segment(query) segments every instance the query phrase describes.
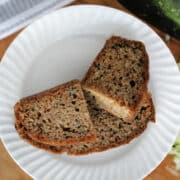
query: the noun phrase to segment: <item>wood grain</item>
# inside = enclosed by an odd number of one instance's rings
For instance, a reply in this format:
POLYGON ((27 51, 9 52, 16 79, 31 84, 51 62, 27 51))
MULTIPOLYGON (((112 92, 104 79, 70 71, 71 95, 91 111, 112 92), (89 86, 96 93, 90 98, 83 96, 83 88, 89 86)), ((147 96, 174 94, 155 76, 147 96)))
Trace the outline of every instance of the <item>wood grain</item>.
POLYGON ((0 142, 0 180, 31 180, 31 178, 27 175, 26 174, 26 173, 21 170, 21 169, 14 161, 7 152, 3 145, 1 141, 0 142))
MULTIPOLYGON (((0 141, 0 180, 31 180, 31 178, 22 171, 9 155, 5 149, 2 143, 0 141)), ((169 154, 160 165, 149 175, 144 179, 147 180, 179 180, 179 178, 178 174, 174 173, 172 173, 170 169, 174 166, 173 161, 172 163, 172 158, 169 154)), ((78 0, 73 3, 70 5, 85 4, 95 4, 108 6, 122 10, 130 13, 129 11, 122 6, 115 0, 78 0)), ((171 50, 177 62, 179 62, 180 60, 180 42, 172 38, 170 41, 166 42, 168 46, 171 50)), ((0 60, 3 56, 3 55, 10 44, 18 34, 20 31, 0 41, 0 60)), ((161 37, 164 41, 166 36, 166 35, 162 32, 156 28, 151 26, 161 37)))

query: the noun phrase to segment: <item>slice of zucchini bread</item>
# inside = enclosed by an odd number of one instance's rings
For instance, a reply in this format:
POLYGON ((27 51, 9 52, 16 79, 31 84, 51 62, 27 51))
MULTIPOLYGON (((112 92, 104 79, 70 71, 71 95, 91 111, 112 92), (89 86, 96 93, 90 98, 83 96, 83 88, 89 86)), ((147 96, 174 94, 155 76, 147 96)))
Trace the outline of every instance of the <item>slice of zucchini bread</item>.
POLYGON ((146 52, 144 44, 142 42, 129 40, 119 37, 114 36, 107 40, 103 48, 93 62, 84 78, 82 82, 83 88, 91 92, 96 98, 96 100, 100 107, 117 116, 122 118, 127 121, 133 121, 136 110, 136 108, 139 103, 140 102, 144 92, 146 92, 149 75, 149 71, 148 66, 149 62, 147 53, 146 52))
POLYGON ((16 104, 14 108, 16 120, 16 124, 21 124, 17 127, 21 126, 26 129, 26 131, 29 137, 39 142, 52 145, 62 145, 73 144, 81 142, 94 141, 96 137, 92 122, 90 118, 89 113, 87 108, 87 104, 83 94, 80 82, 78 80, 74 80, 64 84, 56 87, 33 96, 22 99, 16 104))

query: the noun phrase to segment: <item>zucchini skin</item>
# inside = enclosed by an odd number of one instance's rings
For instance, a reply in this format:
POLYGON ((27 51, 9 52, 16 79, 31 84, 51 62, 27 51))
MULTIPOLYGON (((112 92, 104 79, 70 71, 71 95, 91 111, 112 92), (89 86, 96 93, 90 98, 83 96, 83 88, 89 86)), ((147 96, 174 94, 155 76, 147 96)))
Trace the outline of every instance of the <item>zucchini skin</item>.
POLYGON ((152 24, 163 31, 180 40, 180 0, 118 0, 119 2, 136 15, 141 18, 152 24))

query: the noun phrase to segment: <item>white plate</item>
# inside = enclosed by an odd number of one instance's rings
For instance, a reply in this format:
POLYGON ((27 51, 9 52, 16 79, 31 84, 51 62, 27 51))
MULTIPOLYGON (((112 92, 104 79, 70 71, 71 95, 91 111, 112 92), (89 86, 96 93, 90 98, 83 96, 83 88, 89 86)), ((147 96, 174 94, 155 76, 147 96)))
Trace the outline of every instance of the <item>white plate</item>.
POLYGON ((28 174, 37 179, 70 180, 116 180, 120 179, 127 180, 136 180, 144 177, 157 167, 169 151, 179 129, 180 103, 180 75, 174 59, 167 47, 157 35, 146 25, 134 17, 120 11, 110 8, 91 5, 93 6, 76 6, 65 8, 44 17, 38 20, 24 30, 15 40, 8 49, 2 61, 0 69, 0 131, 3 142, 9 153, 19 166, 25 170, 28 174), (147 130, 138 138, 129 144, 108 151, 82 156, 55 155, 33 147, 20 139, 14 127, 13 105, 22 97, 54 86, 75 78, 81 78, 94 58, 105 42, 111 35, 119 35, 127 38, 144 41, 150 58, 150 91, 152 92, 156 110, 156 123, 149 123, 147 130))

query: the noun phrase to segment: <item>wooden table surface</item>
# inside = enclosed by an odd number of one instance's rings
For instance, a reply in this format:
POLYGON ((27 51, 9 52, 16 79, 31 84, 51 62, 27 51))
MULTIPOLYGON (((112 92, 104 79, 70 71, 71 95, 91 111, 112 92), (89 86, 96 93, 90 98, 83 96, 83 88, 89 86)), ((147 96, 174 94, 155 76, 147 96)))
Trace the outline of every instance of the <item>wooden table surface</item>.
MULTIPOLYGON (((5 149, 1 141, 0 142, 0 180, 31 180, 31 178, 24 172, 19 168, 9 155, 5 149)), ((149 175, 144 179, 147 180, 179 180, 180 174, 179 172, 175 171, 172 172, 172 168, 174 165, 172 161, 172 158, 169 154, 160 165, 149 175)), ((174 56, 177 62, 180 62, 180 42, 172 38, 167 42, 165 39, 166 35, 157 29, 151 26, 161 37, 167 44, 174 56)), ((115 0, 78 0, 71 4, 96 4, 108 6, 123 10, 124 11, 129 12, 115 0)), ((0 40, 0 59, 1 59, 8 46, 17 35, 20 31, 2 40, 0 40)))

